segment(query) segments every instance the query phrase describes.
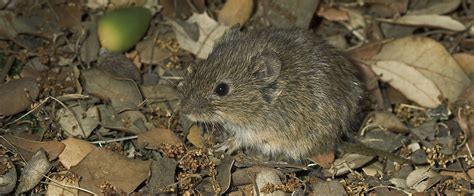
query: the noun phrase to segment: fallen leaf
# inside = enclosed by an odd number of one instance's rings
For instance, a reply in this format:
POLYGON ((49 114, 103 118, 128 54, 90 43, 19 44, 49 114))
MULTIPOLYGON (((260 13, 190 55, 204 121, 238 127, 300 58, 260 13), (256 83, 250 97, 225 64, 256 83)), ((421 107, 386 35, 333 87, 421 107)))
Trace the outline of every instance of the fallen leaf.
POLYGON ((186 32, 184 28, 175 21, 169 20, 169 22, 175 31, 178 42, 181 48, 189 51, 194 54, 199 58, 206 59, 209 54, 212 50, 215 43, 218 39, 222 37, 224 33, 228 28, 224 26, 220 25, 213 19, 208 16, 207 13, 199 14, 194 13, 186 22, 190 24, 196 23, 198 27, 199 31, 199 37, 197 41, 193 40, 186 32))
POLYGON ((79 183, 77 179, 72 179, 66 175, 64 175, 68 173, 66 172, 61 172, 57 174, 56 174, 52 177, 51 178, 55 181, 53 182, 48 183, 47 188, 46 195, 51 195, 70 196, 77 196, 79 193, 78 189, 71 187, 79 187, 79 183))
POLYGON ((199 148, 203 148, 205 147, 204 142, 204 140, 202 136, 201 135, 201 130, 197 125, 193 125, 189 130, 189 132, 187 136, 187 140, 195 146, 199 148))
POLYGON ((407 177, 406 182, 407 186, 417 191, 421 192, 426 190, 441 180, 439 174, 433 171, 428 167, 422 167, 411 172, 407 177))
POLYGON ((311 157, 310 159, 315 162, 322 167, 327 169, 331 167, 332 163, 334 162, 335 156, 334 152, 332 151, 329 152, 325 154, 322 154, 311 157))
POLYGON ((34 79, 30 78, 25 78, 21 79, 13 80, 9 82, 4 84, 0 84, 0 116, 9 116, 23 111, 29 107, 37 98, 40 90, 37 83, 34 79))
POLYGON ((182 143, 182 141, 176 136, 174 132, 168 129, 156 128, 153 129, 148 131, 140 134, 139 133, 137 142, 142 146, 143 146, 148 149, 152 149, 154 150, 159 149, 162 144, 167 143, 173 145, 183 144, 182 143))
POLYGON ((101 193, 101 185, 106 182, 119 190, 128 193, 130 193, 136 189, 142 182, 148 178, 151 161, 145 161, 129 159, 119 154, 103 148, 96 148, 87 155, 78 165, 71 167, 70 171, 80 176, 81 176, 80 187, 87 189, 97 194, 101 193))
POLYGON ((397 24, 406 25, 410 25, 423 27, 438 28, 455 31, 457 32, 466 30, 466 27, 460 22, 456 20, 455 20, 449 16, 437 15, 406 15, 392 21, 390 21, 397 24))
POLYGON ((11 39, 15 38, 18 34, 23 33, 34 33, 38 31, 39 30, 32 27, 34 26, 27 23, 27 22, 16 17, 15 13, 11 11, 4 10, 0 10, 0 26, 3 28, 0 28, 0 37, 8 38, 11 39))
POLYGON ((216 179, 219 184, 221 189, 220 194, 222 195, 230 188, 232 176, 232 167, 234 163, 234 159, 229 155, 224 155, 224 156, 219 165, 216 166, 217 174, 216 179))
POLYGON ((86 138, 89 137, 92 132, 99 124, 100 116, 97 107, 93 106, 89 108, 86 111, 79 105, 67 109, 63 108, 59 109, 57 114, 59 118, 59 123, 65 132, 71 136, 86 138))
POLYGON ((83 31, 88 33, 84 35, 85 37, 81 45, 80 50, 80 60, 86 64, 89 65, 98 59, 99 51, 100 47, 97 30, 97 24, 93 22, 83 22, 79 27, 80 29, 76 31, 83 31))
POLYGON ((82 19, 83 14, 82 4, 74 3, 52 3, 51 2, 50 7, 56 16, 56 18, 58 21, 60 27, 63 28, 69 28, 74 26, 80 23, 82 19))
POLYGON ((393 87, 401 92, 409 99, 424 107, 434 108, 441 104, 438 98, 441 94, 441 93, 434 83, 414 68, 409 66, 402 62, 394 61, 379 61, 372 65, 374 72, 381 75, 381 80, 389 83, 393 87))
POLYGON ((136 45, 136 50, 140 55, 140 62, 148 64, 158 64, 163 63, 162 61, 168 58, 172 55, 171 51, 157 43, 155 43, 154 39, 150 38, 146 38, 140 42, 136 45))
POLYGON ((133 81, 126 79, 120 79, 112 77, 111 75, 97 69, 92 69, 88 70, 83 70, 81 74, 81 78, 83 82, 85 92, 98 97, 106 101, 110 100, 113 107, 116 111, 121 111, 126 109, 135 108, 143 101, 143 99, 136 85, 133 81))
POLYGON ((461 0, 448 0, 444 1, 428 1, 426 2, 431 4, 430 5, 423 7, 425 8, 419 9, 410 10, 406 13, 410 15, 415 15, 434 14, 445 14, 453 11, 459 7, 461 3, 461 0))
POLYGON ((253 8, 253 0, 227 0, 224 5, 222 9, 218 12, 218 19, 219 23, 220 23, 227 26, 232 26, 236 24, 244 25, 247 22, 251 15, 253 8))
POLYGON ((348 13, 335 7, 321 6, 318 11, 317 14, 319 16, 323 17, 328 20, 331 21, 347 21, 349 20, 349 16, 348 13))
POLYGON ((65 146, 64 150, 63 151, 59 156, 59 160, 65 168, 70 169, 70 167, 77 165, 80 161, 86 157, 88 153, 95 149, 95 146, 94 146, 88 142, 80 139, 71 138, 61 141, 65 146))
POLYGON ((48 153, 49 160, 53 160, 57 158, 60 153, 64 150, 65 146, 61 142, 55 141, 49 141, 43 142, 28 140, 23 138, 8 134, 3 135, 3 139, 0 139, 0 143, 4 146, 14 151, 19 153, 28 161, 38 150, 43 149, 48 153), (12 149, 11 144, 15 147, 12 149))
POLYGON ((330 177, 343 175, 354 169, 360 168, 375 158, 374 156, 368 156, 357 154, 346 154, 342 156, 344 157, 339 158, 334 161, 333 165, 334 166, 329 169, 324 169, 323 172, 325 177, 330 177))
POLYGON ((41 150, 38 150, 33 156, 26 164, 21 173, 18 186, 17 186, 15 194, 16 195, 23 193, 32 189, 40 182, 49 171, 52 167, 51 163, 49 162, 47 157, 45 151, 41 150))
POLYGON ((421 37, 406 37, 404 38, 396 39, 385 44, 379 53, 372 59, 385 61, 389 60, 402 62, 415 68, 436 85, 441 92, 443 96, 452 101, 456 100, 460 94, 471 82, 448 51, 439 43, 431 38, 421 37))
MULTIPOLYGON (((280 185, 283 183, 282 182, 279 175, 276 173, 274 169, 266 168, 261 168, 259 173, 256 174, 255 181, 256 186, 254 186, 254 193, 258 193, 261 195, 266 195, 265 192, 262 192, 262 188, 263 188, 268 185, 266 184, 280 185)), ((273 192, 272 195, 284 195, 283 191, 278 190, 273 192)))
POLYGON ((460 66, 463 69, 465 74, 466 74, 472 78, 474 77, 474 55, 467 53, 456 53, 458 54, 454 54, 453 57, 460 66))
POLYGON ((137 67, 133 63, 131 60, 121 53, 111 53, 107 52, 100 55, 97 63, 97 67, 101 70, 106 72, 110 74, 113 78, 120 79, 129 79, 141 84, 141 74, 137 67))
POLYGON ((164 157, 161 157, 156 160, 152 161, 151 166, 151 176, 150 176, 148 185, 149 187, 149 192, 153 194, 157 194, 161 192, 162 189, 169 188, 170 184, 176 191, 176 185, 174 185, 175 181, 174 177, 175 177, 176 168, 177 164, 178 164, 176 160, 164 157))
POLYGON ((296 1, 280 0, 273 0, 269 1, 256 1, 259 5, 257 6, 265 9, 257 9, 257 13, 255 14, 254 18, 265 18, 273 27, 284 28, 288 28, 295 27, 305 29, 307 29, 309 26, 316 10, 321 1, 319 0, 300 0, 296 1))
POLYGON ((347 194, 344 188, 341 183, 336 180, 331 180, 331 181, 316 183, 313 188, 313 192, 310 194, 311 196, 326 195, 337 195, 342 196, 347 195, 347 194))
POLYGON ((390 131, 392 131, 398 133, 408 133, 409 129, 406 125, 402 123, 400 119, 392 113, 383 111, 376 111, 371 114, 372 118, 372 123, 370 124, 379 125, 385 128, 390 131))

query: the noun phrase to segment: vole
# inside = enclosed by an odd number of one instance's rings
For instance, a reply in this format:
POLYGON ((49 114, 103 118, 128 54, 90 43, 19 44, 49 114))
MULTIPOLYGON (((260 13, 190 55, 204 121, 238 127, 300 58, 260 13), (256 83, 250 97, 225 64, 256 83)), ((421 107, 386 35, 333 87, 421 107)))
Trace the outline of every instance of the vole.
POLYGON ((360 103, 364 96, 364 88, 351 61, 327 43, 309 31, 297 29, 277 29, 273 28, 243 32, 234 27, 222 37, 206 60, 194 67, 193 71, 185 77, 182 88, 183 98, 180 111, 192 121, 221 124, 233 137, 229 146, 237 148, 250 148, 256 150, 269 157, 277 156, 296 161, 333 151, 347 133, 354 129, 360 110, 360 103))

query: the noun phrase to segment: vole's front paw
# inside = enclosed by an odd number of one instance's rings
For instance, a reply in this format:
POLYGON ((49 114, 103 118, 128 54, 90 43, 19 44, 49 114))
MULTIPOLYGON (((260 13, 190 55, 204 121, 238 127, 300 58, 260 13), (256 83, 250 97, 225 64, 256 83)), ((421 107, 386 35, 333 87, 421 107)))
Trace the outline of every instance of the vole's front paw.
POLYGON ((225 152, 227 154, 231 154, 236 151, 239 147, 237 144, 235 137, 230 137, 222 143, 218 144, 214 146, 214 151, 221 152, 225 152))

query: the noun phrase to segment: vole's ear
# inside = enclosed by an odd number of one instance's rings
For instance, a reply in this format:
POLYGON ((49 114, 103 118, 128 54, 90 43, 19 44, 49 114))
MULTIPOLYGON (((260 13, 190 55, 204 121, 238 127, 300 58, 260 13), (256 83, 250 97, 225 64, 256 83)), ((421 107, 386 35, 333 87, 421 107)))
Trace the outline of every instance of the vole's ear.
POLYGON ((255 55, 257 56, 252 57, 252 62, 254 65, 254 71, 253 73, 257 80, 264 82, 265 84, 269 84, 275 81, 278 77, 280 73, 281 67, 281 62, 277 54, 273 50, 269 49, 265 49, 264 51, 259 54, 255 55))

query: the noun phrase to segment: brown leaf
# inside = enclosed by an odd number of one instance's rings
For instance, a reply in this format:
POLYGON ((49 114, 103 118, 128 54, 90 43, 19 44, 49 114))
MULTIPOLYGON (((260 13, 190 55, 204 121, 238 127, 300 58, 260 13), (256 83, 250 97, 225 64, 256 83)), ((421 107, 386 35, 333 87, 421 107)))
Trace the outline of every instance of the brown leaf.
POLYGON ((464 71, 465 74, 472 77, 474 76, 474 55, 466 53, 456 53, 458 54, 454 54, 453 57, 464 71))
POLYGON ((199 148, 204 148, 204 140, 202 136, 201 135, 201 129, 196 125, 194 125, 190 128, 189 133, 187 136, 187 140, 195 146, 199 148))
POLYGON ((150 165, 151 161, 145 161, 130 159, 111 151, 109 151, 103 148, 96 148, 87 155, 78 165, 71 167, 70 171, 81 176, 80 187, 93 191, 97 194, 101 193, 101 185, 108 183, 119 190, 129 193, 133 191, 145 180, 146 180, 149 174, 150 165))
POLYGON ((236 24, 244 25, 247 22, 251 15, 253 8, 253 0, 228 0, 224 5, 224 6, 218 13, 218 22, 227 26, 232 26, 236 24))
POLYGON ((143 101, 139 90, 134 82, 126 79, 121 79, 112 77, 111 75, 99 70, 95 69, 88 70, 83 70, 81 74, 82 81, 84 82, 84 88, 86 92, 93 95, 105 100, 110 100, 112 105, 116 111, 120 111, 126 109, 135 108, 143 101))
POLYGON ((416 9, 411 10, 406 14, 413 15, 434 14, 445 14, 453 11, 459 7, 461 3, 461 0, 450 0, 448 1, 425 1, 430 5, 424 5, 422 9, 416 9))
POLYGON ((38 150, 43 149, 48 153, 49 160, 53 160, 57 158, 60 153, 65 149, 65 145, 57 141, 53 141, 41 142, 29 140, 19 137, 12 135, 7 134, 2 137, 5 139, 1 139, 0 142, 2 145, 8 147, 10 150, 12 144, 15 148, 11 149, 19 153, 27 160, 31 158, 38 150))
POLYGON ((326 195, 347 195, 347 194, 344 188, 341 184, 341 183, 336 180, 331 180, 333 181, 322 182, 315 184, 313 188, 313 192, 310 194, 311 196, 326 195))
POLYGON ((414 68, 409 66, 402 62, 394 61, 378 61, 377 63, 373 64, 372 69, 378 74, 382 75, 381 80, 389 83, 393 87, 403 93, 406 97, 420 105, 425 107, 434 108, 441 104, 438 98, 441 94, 441 93, 434 83, 414 68))
POLYGON ((327 169, 330 168, 335 159, 335 155, 333 151, 331 151, 325 154, 316 155, 310 158, 313 161, 317 163, 322 167, 327 169))
POLYGON ((408 133, 409 130, 407 126, 401 122, 401 120, 396 116, 393 113, 381 111, 377 111, 370 114, 373 115, 373 119, 372 124, 379 125, 391 131, 399 133, 408 133))
POLYGON ((325 5, 323 7, 322 5, 318 11, 317 15, 323 17, 328 20, 331 21, 347 21, 349 20, 349 16, 348 13, 335 7, 329 7, 325 5))
POLYGON ((34 79, 28 78, 22 78, 24 79, 13 80, 9 82, 4 84, 0 84, 0 116, 9 116, 23 111, 29 107, 37 98, 39 94, 39 88, 37 83, 34 79))
POLYGON ((391 22, 398 24, 404 25, 408 25, 424 27, 438 28, 455 31, 457 31, 455 32, 464 31, 466 28, 462 23, 456 20, 455 20, 449 16, 435 15, 406 15, 404 16, 399 18, 392 21, 391 22))
POLYGON ((76 165, 83 159, 94 149, 95 149, 95 146, 94 146, 88 142, 80 139, 71 138, 61 141, 65 146, 64 150, 63 151, 59 156, 59 160, 68 170, 71 167, 76 165))
POLYGON ((155 149, 153 150, 159 149, 162 144, 167 143, 173 145, 183 144, 182 143, 182 141, 176 136, 174 132, 168 129, 156 128, 153 129, 148 131, 140 134, 138 136, 138 140, 137 140, 140 145, 145 147, 148 149, 155 149))
POLYGON ((441 92, 443 96, 452 101, 456 100, 462 91, 470 84, 470 80, 465 74, 451 55, 444 47, 443 45, 432 39, 424 37, 406 37, 404 38, 396 39, 385 44, 379 54, 378 54, 372 59, 385 61, 389 60, 402 62, 416 69, 420 72, 427 78, 433 82, 441 92))

